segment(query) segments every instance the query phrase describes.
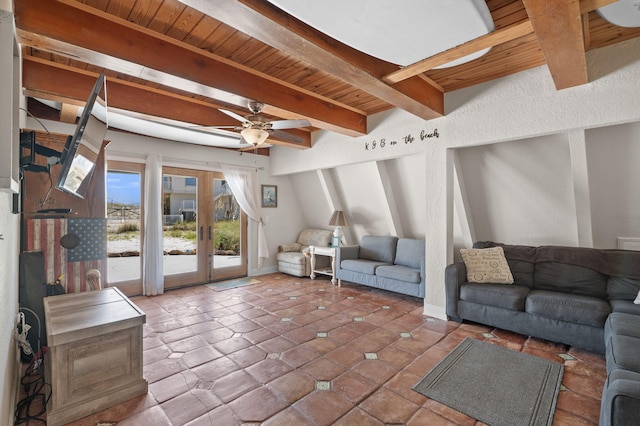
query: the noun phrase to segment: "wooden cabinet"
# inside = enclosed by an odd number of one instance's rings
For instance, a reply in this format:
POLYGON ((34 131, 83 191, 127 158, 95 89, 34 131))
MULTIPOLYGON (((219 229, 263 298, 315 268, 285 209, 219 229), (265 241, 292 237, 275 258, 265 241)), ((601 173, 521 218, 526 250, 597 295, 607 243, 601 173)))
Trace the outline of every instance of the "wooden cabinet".
POLYGON ((86 416, 147 392, 148 384, 143 377, 142 342, 142 326, 146 319, 145 314, 116 288, 108 288, 104 290, 48 297, 44 299, 47 336, 49 350, 45 357, 47 381, 52 384, 52 395, 47 408, 47 425, 61 425, 86 416))

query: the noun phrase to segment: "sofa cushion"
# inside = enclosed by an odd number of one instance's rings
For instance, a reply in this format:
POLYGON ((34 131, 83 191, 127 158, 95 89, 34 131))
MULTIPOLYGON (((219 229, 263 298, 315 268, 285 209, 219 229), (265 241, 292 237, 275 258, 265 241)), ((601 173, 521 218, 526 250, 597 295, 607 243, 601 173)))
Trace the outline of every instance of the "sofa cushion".
POLYGON ((640 338, 640 316, 629 314, 628 313, 612 312, 607 319, 605 326, 605 339, 614 334, 625 335, 640 338))
POLYGON ((633 371, 640 373, 640 357, 637 356, 640 352, 640 338, 617 334, 610 335, 606 344, 606 355, 607 371, 612 371, 616 368, 620 368, 633 371))
POLYGON ((542 262, 535 265, 534 275, 533 288, 537 290, 544 290, 561 292, 604 299, 606 296, 607 280, 605 275, 591 269, 575 265, 555 262, 542 262))
POLYGON ((299 265, 304 265, 306 261, 304 253, 299 252, 283 252, 277 253, 276 257, 278 262, 282 262, 294 264, 299 265))
POLYGON ((397 246, 395 260, 394 264, 406 266, 413 268, 420 269, 421 265, 421 261, 425 256, 425 240, 423 239, 400 238, 397 242, 397 246))
POLYGON ((484 249, 459 249, 467 270, 467 281, 471 282, 480 283, 512 284, 514 280, 504 254, 502 246, 484 249))
POLYGON ((529 293, 526 300, 525 307, 526 312, 532 314, 547 318, 587 325, 595 327, 603 327, 607 318, 611 311, 608 303, 604 300, 586 296, 549 291, 534 290, 529 293))
POLYGON ((359 254, 358 257, 362 259, 386 263, 392 264, 394 261, 396 253, 396 249, 398 238, 394 236, 377 236, 370 235, 366 236, 363 236, 360 242, 359 254))
POLYGON ((633 301, 637 297, 640 290, 640 280, 636 279, 622 277, 610 276, 607 282, 607 299, 624 300, 629 300, 633 301))
POLYGON ((515 284, 525 286, 529 288, 533 288, 533 280, 534 264, 526 261, 512 259, 506 258, 509 265, 515 284))
POLYGON ((416 283, 420 283, 421 279, 420 270, 415 268, 410 267, 401 265, 381 265, 376 268, 375 272, 376 276, 388 278, 406 282, 416 283))
POLYGON ((297 242, 303 246, 310 246, 310 245, 327 247, 331 244, 332 231, 328 230, 318 229, 310 229, 305 229, 299 234, 297 242))
POLYGON ((640 304, 635 304, 631 301, 625 300, 610 300, 609 303, 613 312, 619 312, 631 314, 640 316, 640 304))
POLYGON ((390 265, 389 263, 373 261, 369 260, 357 259, 346 259, 341 262, 341 268, 345 270, 361 273, 363 274, 374 275, 377 268, 384 265, 390 265))
POLYGON ((285 244, 278 246, 278 252, 300 252, 303 246, 299 243, 296 242, 292 243, 285 244))
POLYGON ((530 289, 524 286, 516 285, 488 284, 482 283, 464 283, 460 289, 460 299, 466 301, 484 305, 488 305, 516 311, 524 311, 526 297, 529 293, 530 289))

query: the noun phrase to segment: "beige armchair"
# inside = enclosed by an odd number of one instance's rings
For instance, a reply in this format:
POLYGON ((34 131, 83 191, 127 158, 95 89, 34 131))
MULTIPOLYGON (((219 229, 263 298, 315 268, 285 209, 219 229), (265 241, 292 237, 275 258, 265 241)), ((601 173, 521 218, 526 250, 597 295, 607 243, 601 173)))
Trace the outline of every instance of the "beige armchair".
MULTIPOLYGON (((304 229, 299 235, 296 242, 280 245, 276 256, 278 263, 278 270, 284 273, 300 277, 310 276, 311 272, 309 246, 329 246, 331 241, 332 230, 310 229, 304 229)), ((316 257, 316 268, 327 266, 330 264, 330 259, 324 256, 316 257)))

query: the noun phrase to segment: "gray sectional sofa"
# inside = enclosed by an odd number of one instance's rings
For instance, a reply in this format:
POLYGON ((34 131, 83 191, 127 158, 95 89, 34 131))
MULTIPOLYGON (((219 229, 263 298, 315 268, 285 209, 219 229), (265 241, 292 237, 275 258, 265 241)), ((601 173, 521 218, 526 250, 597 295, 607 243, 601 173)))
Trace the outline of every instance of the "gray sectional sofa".
POLYGON ((448 318, 459 322, 466 320, 489 325, 522 334, 562 343, 606 354, 608 376, 603 392, 600 425, 636 425, 640 416, 640 305, 633 303, 640 290, 640 252, 617 250, 604 250, 574 247, 544 246, 535 247, 498 244, 493 242, 474 243, 474 248, 502 247, 514 280, 513 285, 468 282, 465 262, 448 265, 445 272, 446 310, 448 318))
POLYGON ((400 238, 393 236, 377 236, 369 235, 362 237, 359 245, 343 246, 337 250, 336 259, 336 277, 341 285, 342 280, 418 297, 425 298, 425 272, 424 268, 425 256, 425 239, 400 238))

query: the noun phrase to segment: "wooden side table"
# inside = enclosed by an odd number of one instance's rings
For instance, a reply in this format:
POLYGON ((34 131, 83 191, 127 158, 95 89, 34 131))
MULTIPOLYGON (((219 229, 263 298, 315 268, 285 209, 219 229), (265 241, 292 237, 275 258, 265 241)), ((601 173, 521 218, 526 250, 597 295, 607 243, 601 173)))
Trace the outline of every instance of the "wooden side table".
POLYGON ((143 376, 142 326, 146 319, 145 314, 115 287, 102 290, 45 297, 44 304, 49 352, 45 355, 47 380, 52 385, 52 395, 47 406, 47 424, 54 426, 68 423, 147 392, 149 386, 143 376))
POLYGON ((311 272, 310 277, 312 280, 316 278, 316 274, 319 274, 331 276, 331 281, 332 285, 336 285, 335 268, 335 262, 336 250, 334 247, 310 246, 310 253, 311 257, 310 260, 311 272), (315 269, 316 262, 315 255, 327 256, 331 258, 331 268, 321 268, 315 269))

